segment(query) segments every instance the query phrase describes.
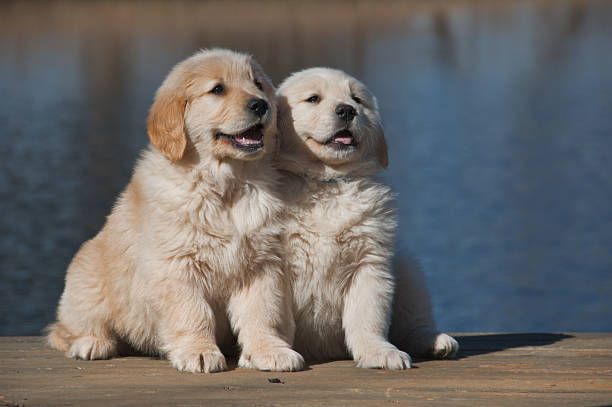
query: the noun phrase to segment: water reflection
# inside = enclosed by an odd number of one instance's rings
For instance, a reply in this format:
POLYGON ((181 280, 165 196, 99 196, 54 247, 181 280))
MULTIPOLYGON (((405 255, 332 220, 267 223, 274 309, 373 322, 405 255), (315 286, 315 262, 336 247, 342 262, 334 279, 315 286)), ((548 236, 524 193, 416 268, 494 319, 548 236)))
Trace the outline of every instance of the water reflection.
POLYGON ((276 83, 292 71, 314 65, 336 66, 362 78, 378 96, 391 149, 391 167, 383 176, 397 190, 401 225, 398 247, 407 248, 422 262, 434 295, 435 313, 442 327, 449 330, 611 330, 612 312, 612 196, 610 152, 612 148, 612 54, 610 50, 612 3, 604 1, 540 1, 356 2, 218 2, 0 2, 0 123, 2 142, 0 146, 0 334, 35 334, 52 318, 66 266, 80 244, 99 230, 117 194, 126 184, 140 149, 146 145, 145 118, 155 89, 173 64, 202 47, 221 46, 252 52, 276 83))

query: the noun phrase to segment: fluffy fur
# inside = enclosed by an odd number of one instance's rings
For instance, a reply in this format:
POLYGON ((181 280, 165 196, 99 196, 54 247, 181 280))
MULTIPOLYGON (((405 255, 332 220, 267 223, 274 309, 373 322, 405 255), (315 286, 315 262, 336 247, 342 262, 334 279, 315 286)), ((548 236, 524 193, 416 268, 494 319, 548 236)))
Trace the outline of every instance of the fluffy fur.
POLYGON ((152 144, 141 156, 129 185, 121 195, 100 233, 82 246, 68 268, 65 287, 57 312, 57 322, 50 326, 48 340, 51 346, 67 352, 67 356, 85 359, 102 359, 116 355, 119 341, 125 341, 137 350, 166 356, 176 369, 193 372, 211 372, 225 370, 226 362, 221 350, 232 351, 235 335, 241 350, 239 366, 257 369, 279 371, 299 370, 303 365, 303 358, 290 347, 294 331, 287 284, 283 276, 277 217, 282 205, 276 194, 277 173, 270 164, 276 141, 276 100, 271 82, 250 56, 225 50, 209 50, 200 52, 174 67, 157 92, 148 120, 148 134, 152 144))
MULTIPOLYGON (((288 271, 292 286, 296 324, 295 349, 308 359, 315 360, 344 358, 350 354, 360 367, 402 369, 411 367, 411 357, 388 341, 395 282, 391 267, 396 220, 390 205, 392 192, 373 178, 380 168, 387 165, 387 148, 375 98, 362 83, 340 71, 324 68, 313 68, 293 74, 279 86, 279 128, 281 132, 281 147, 277 164, 283 174, 284 199, 287 205, 287 218, 282 236, 288 271)), ((399 265, 397 278, 398 294, 394 308, 396 346, 415 354, 444 357, 457 352, 457 341, 435 329, 424 284, 416 284, 410 267, 399 265)))

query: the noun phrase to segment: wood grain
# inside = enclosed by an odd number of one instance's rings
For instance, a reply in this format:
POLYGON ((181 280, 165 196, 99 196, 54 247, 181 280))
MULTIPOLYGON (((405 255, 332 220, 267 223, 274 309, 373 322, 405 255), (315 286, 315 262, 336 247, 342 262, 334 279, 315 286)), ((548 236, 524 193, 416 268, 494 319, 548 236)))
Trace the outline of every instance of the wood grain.
POLYGON ((262 372, 236 368, 235 361, 227 372, 212 374, 181 373, 172 368, 166 360, 132 356, 99 361, 79 361, 66 358, 59 352, 46 348, 41 337, 0 337, 0 406, 167 406, 258 405, 265 406, 322 405, 332 406, 341 405, 361 406, 382 405, 441 406, 612 406, 612 334, 456 334, 463 348, 456 359, 440 361, 416 360, 414 369, 406 371, 390 371, 358 369, 351 360, 311 364, 306 371, 291 373, 262 372))

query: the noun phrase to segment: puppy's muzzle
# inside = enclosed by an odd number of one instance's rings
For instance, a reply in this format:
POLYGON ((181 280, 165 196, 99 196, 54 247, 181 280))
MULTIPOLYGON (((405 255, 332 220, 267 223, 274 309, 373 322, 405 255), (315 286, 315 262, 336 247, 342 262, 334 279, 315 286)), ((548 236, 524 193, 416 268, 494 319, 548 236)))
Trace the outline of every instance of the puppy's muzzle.
POLYGON ((354 107, 350 105, 346 104, 340 104, 335 108, 335 112, 341 120, 342 120, 348 123, 352 121, 353 119, 357 114, 357 113, 354 107))
POLYGON ((265 100, 261 99, 251 99, 247 104, 247 110, 248 110, 260 118, 266 113, 269 107, 267 102, 265 100))
POLYGON ((264 143, 262 131, 263 127, 260 123, 251 127, 240 133, 233 135, 219 132, 215 136, 216 139, 227 139, 233 146, 235 148, 248 153, 254 153, 263 149, 264 143))

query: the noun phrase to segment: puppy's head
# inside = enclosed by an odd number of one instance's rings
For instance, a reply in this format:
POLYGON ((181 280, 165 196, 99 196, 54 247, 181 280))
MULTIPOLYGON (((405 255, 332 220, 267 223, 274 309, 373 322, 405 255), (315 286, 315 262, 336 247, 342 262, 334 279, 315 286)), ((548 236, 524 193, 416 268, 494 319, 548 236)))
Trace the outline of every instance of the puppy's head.
POLYGON ((272 84, 258 64, 248 55, 226 50, 214 49, 199 52, 174 67, 158 90, 148 118, 148 135, 153 145, 175 163, 182 159, 191 144, 200 155, 212 156, 218 160, 232 159, 247 161, 260 158, 266 151, 274 148, 276 134, 276 100, 272 84))
POLYGON ((283 147, 296 151, 303 148, 326 165, 336 166, 345 164, 375 161, 385 168, 388 164, 387 149, 376 99, 361 82, 341 71, 327 68, 312 68, 294 74, 284 81, 279 88, 280 123, 283 147))

